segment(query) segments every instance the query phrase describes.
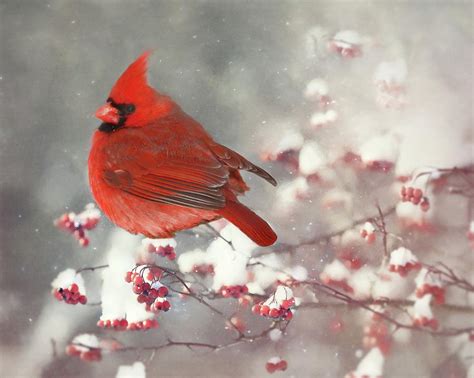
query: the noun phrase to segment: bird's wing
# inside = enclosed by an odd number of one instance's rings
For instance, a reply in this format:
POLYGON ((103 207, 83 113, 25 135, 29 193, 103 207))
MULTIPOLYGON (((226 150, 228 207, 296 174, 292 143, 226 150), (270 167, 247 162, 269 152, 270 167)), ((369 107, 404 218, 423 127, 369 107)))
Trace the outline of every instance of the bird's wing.
POLYGON ((165 149, 145 147, 131 151, 126 146, 131 144, 117 144, 109 153, 108 160, 113 163, 104 172, 103 177, 106 183, 125 192, 140 198, 154 202, 208 210, 224 208, 225 204, 225 199, 222 188, 228 182, 229 170, 211 154, 202 154, 201 150, 193 155, 193 151, 183 151, 172 154, 165 149), (188 157, 196 155, 200 157, 188 157))
POLYGON ((270 183, 275 186, 277 185, 277 181, 267 172, 261 168, 255 165, 236 152, 222 145, 216 143, 209 146, 211 150, 215 155, 220 162, 231 168, 239 170, 245 170, 253 173, 263 178, 270 183))

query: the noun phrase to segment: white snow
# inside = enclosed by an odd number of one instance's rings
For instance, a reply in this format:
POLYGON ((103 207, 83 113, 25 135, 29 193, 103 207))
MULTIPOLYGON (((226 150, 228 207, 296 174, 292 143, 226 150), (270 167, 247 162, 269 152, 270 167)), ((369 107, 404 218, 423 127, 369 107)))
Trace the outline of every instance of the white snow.
POLYGON ((275 342, 279 341, 282 337, 282 331, 276 328, 274 329, 272 329, 268 334, 271 341, 275 342))
POLYGON ((327 160, 318 143, 314 141, 307 141, 303 146, 300 152, 299 159, 299 168, 300 172, 304 175, 310 175, 316 173, 321 169, 327 164, 327 160))
POLYGON ((427 220, 428 222, 433 216, 433 204, 434 200, 433 197, 430 197, 430 209, 425 212, 421 210, 420 206, 415 206, 410 202, 398 202, 396 209, 396 213, 398 218, 407 222, 416 224, 421 225, 425 224, 427 220))
POLYGON ((414 317, 418 319, 418 318, 422 318, 433 319, 433 314, 431 308, 431 304, 432 296, 433 295, 429 294, 422 297, 423 298, 416 299, 413 308, 414 317))
POLYGON ((326 81, 321 78, 317 78, 312 80, 307 84, 304 94, 306 98, 311 99, 318 99, 322 96, 326 96, 329 92, 328 85, 326 81))
POLYGON ((275 291, 274 295, 274 299, 281 305, 283 301, 288 299, 293 298, 293 292, 289 287, 282 285, 278 285, 277 289, 275 291))
POLYGON ((310 119, 310 123, 313 128, 317 128, 328 125, 329 124, 335 122, 338 118, 338 114, 335 110, 331 109, 325 112, 319 112, 313 113, 310 119))
POLYGON ((188 252, 182 253, 179 257, 177 262, 180 270, 184 273, 191 272, 194 265, 206 264, 214 266, 214 271, 212 288, 217 291, 223 286, 238 285, 246 284, 248 280, 246 267, 252 251, 258 246, 247 237, 237 228, 233 224, 229 224, 221 231, 221 235, 226 239, 232 242, 235 250, 226 242, 219 237, 211 243, 205 252, 199 249, 188 252))
POLYGON ((302 134, 297 131, 293 128, 287 128, 282 135, 278 142, 274 148, 272 148, 272 153, 276 155, 283 152, 291 150, 299 150, 302 146, 304 142, 304 138, 302 134))
POLYGON ((169 245, 170 246, 174 248, 176 247, 177 243, 175 239, 173 238, 153 239, 149 238, 145 238, 140 242, 145 246, 149 246, 147 245, 151 244, 156 247, 165 247, 169 245))
POLYGON ((425 284, 427 284, 433 287, 443 287, 442 282, 439 276, 436 274, 430 271, 426 268, 422 268, 415 279, 415 284, 416 282, 417 287, 421 287, 425 284))
POLYGON ((72 269, 67 269, 58 274, 58 275, 51 283, 52 288, 69 288, 70 285, 74 283, 77 284, 79 291, 82 295, 86 295, 85 285, 84 280, 81 274, 76 272, 76 270, 72 269))
POLYGON ((380 63, 375 70, 374 79, 376 83, 385 83, 388 85, 393 85, 400 86, 404 84, 406 80, 407 74, 407 67, 406 62, 402 59, 392 61, 384 62, 380 63))
POLYGON ((379 348, 375 347, 370 350, 366 355, 359 363, 356 369, 353 373, 357 378, 377 378, 383 376, 383 368, 385 359, 379 348))
POLYGON ((366 141, 359 149, 359 154, 363 162, 367 164, 381 161, 394 163, 397 160, 399 148, 399 142, 393 135, 389 134, 384 134, 386 135, 375 136, 366 141))
POLYGON ((406 266, 408 263, 413 264, 419 263, 417 258, 409 249, 402 247, 399 248, 391 252, 390 257, 390 265, 399 266, 406 266))
POLYGON ((101 217, 101 213, 99 209, 96 207, 94 203, 90 203, 85 206, 85 210, 78 214, 77 216, 80 221, 84 221, 89 218, 90 219, 97 219, 101 217))
POLYGON ((142 362, 138 361, 130 365, 123 365, 119 366, 116 376, 116 378, 145 378, 146 376, 145 370, 145 366, 142 362))
POLYGON ((369 234, 371 234, 375 232, 375 228, 372 222, 365 222, 362 228, 364 230, 369 234))
POLYGON ((125 282, 125 273, 135 267, 135 261, 133 257, 133 252, 137 246, 137 238, 121 230, 116 230, 111 239, 110 247, 107 253, 107 259, 109 267, 103 271, 102 276, 103 280, 101 296, 101 303, 102 311, 101 320, 105 320, 122 319, 126 317, 129 323, 141 321, 149 319, 153 317, 153 313, 146 311, 144 304, 137 303, 137 297, 132 290, 132 284, 125 282))
POLYGON ((358 45, 362 44, 362 38, 358 32, 351 30, 345 30, 337 32, 332 39, 342 47, 349 47, 352 45, 358 45))
POLYGON ((336 259, 334 261, 326 265, 323 271, 323 274, 327 275, 327 277, 333 280, 338 281, 347 280, 351 277, 351 273, 345 265, 340 261, 336 259))
POLYGON ((99 348, 99 340, 96 335, 92 334, 81 334, 76 336, 75 336, 73 340, 72 341, 73 344, 83 344, 81 345, 75 345, 76 349, 80 350, 81 351, 87 351, 91 348, 99 348))
POLYGON ((367 299, 371 298, 373 294, 372 291, 374 284, 377 282, 378 278, 374 268, 366 265, 355 271, 349 279, 348 284, 353 288, 354 292, 353 296, 357 299, 367 299))

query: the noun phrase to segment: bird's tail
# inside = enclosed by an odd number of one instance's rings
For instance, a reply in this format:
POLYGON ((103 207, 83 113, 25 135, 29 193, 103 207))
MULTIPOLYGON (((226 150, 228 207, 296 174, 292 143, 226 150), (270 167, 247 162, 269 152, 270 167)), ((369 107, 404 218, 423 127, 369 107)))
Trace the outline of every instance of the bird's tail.
POLYGON ((225 208, 220 211, 220 215, 225 218, 236 226, 251 239, 257 244, 261 246, 270 246, 277 240, 277 236, 273 230, 268 224, 268 223, 248 208, 238 202, 228 201, 225 208))

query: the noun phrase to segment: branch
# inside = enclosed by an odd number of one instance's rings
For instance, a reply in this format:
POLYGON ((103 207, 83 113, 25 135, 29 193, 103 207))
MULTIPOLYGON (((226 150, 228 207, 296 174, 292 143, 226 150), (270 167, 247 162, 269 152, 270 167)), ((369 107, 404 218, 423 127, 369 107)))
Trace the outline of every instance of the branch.
MULTIPOLYGON (((312 238, 305 241, 300 242, 297 244, 292 244, 280 243, 275 245, 273 249, 256 254, 254 257, 259 257, 267 254, 276 253, 292 253, 301 247, 313 245, 323 243, 327 243, 333 238, 341 235, 357 226, 369 221, 373 221, 378 215, 373 215, 371 216, 365 217, 355 220, 349 225, 343 228, 324 234, 317 235, 312 238)), ((396 209, 396 205, 392 205, 380 214, 384 216, 382 217, 387 217, 393 214, 396 209)))

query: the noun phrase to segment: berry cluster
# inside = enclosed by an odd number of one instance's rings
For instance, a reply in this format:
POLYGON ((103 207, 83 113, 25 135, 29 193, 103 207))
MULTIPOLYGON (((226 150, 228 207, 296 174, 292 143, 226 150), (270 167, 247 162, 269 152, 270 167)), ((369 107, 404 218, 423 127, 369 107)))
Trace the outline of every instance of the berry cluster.
POLYGON ((280 284, 277 288, 274 294, 269 297, 266 301, 255 304, 252 308, 252 312, 261 316, 265 317, 269 317, 275 319, 291 320, 293 316, 293 311, 292 309, 295 305, 295 299, 293 296, 292 290, 280 284))
POLYGON ((436 304, 440 305, 444 304, 445 300, 445 292, 444 288, 437 286, 433 286, 429 284, 426 283, 416 289, 416 296, 419 298, 423 297, 423 296, 428 294, 432 294, 436 304))
POLYGON ((438 320, 434 318, 431 318, 422 316, 420 317, 416 317, 413 322, 413 325, 420 327, 428 327, 434 330, 437 330, 439 326, 438 320))
POLYGON ((254 305, 252 309, 254 313, 264 317, 270 317, 275 319, 280 318, 284 320, 291 320, 293 316, 293 313, 290 307, 294 306, 294 299, 290 304, 290 300, 289 302, 277 307, 272 307, 271 304, 269 305, 262 302, 254 305))
POLYGON ((192 268, 192 272, 198 274, 202 276, 209 275, 214 275, 214 266, 211 264, 202 264, 198 265, 194 265, 192 268))
POLYGON ((64 301, 65 303, 75 305, 79 303, 83 305, 87 303, 87 297, 80 293, 78 285, 76 283, 72 283, 68 288, 53 288, 52 293, 58 301, 64 301))
POLYGON ((298 170, 299 166, 299 150, 295 149, 287 149, 289 150, 280 151, 276 153, 269 152, 260 154, 263 161, 276 162, 280 163, 287 169, 291 171, 298 170))
POLYGON ((133 322, 129 322, 127 330, 133 331, 146 330, 147 330, 160 327, 159 326, 159 322, 155 319, 146 319, 148 320, 133 322))
POLYGON ((95 228, 100 220, 100 211, 92 204, 88 204, 80 214, 70 213, 65 213, 54 221, 55 226, 72 234, 78 241, 81 246, 86 247, 89 245, 89 239, 86 232, 95 228))
POLYGON ((431 307, 431 302, 434 296, 428 294, 420 298, 415 300, 413 307, 413 325, 421 327, 428 327, 434 330, 438 329, 438 322, 433 313, 431 307))
POLYGON ((76 356, 80 357, 81 360, 89 362, 100 361, 102 358, 101 349, 99 348, 87 348, 82 346, 78 346, 73 344, 69 344, 66 348, 66 354, 70 356, 76 356))
POLYGON ((339 288, 348 293, 352 293, 355 291, 354 290, 345 279, 343 280, 335 280, 330 278, 323 273, 319 276, 324 284, 338 288, 339 288))
POLYGON ((272 374, 273 373, 277 371, 284 371, 286 370, 288 366, 287 361, 280 359, 282 358, 276 357, 272 357, 274 358, 269 359, 266 364, 265 367, 268 373, 272 374))
POLYGON ((124 331, 128 329, 128 324, 129 326, 128 320, 124 319, 102 320, 102 319, 97 322, 97 326, 101 328, 107 328, 119 331, 124 331))
POLYGON ((362 55, 362 51, 359 45, 349 43, 342 41, 335 40, 333 39, 328 43, 328 47, 329 51, 333 52, 338 54, 344 58, 353 58, 358 57, 362 55))
POLYGON ((363 345, 365 349, 371 349, 374 347, 378 347, 383 354, 385 355, 389 354, 392 344, 392 338, 387 325, 376 313, 372 318, 372 322, 364 328, 363 345))
POLYGON ((408 263, 404 265, 398 265, 390 264, 388 268, 390 272, 398 273, 400 276, 405 277, 408 275, 411 270, 417 270, 421 268, 421 264, 419 263, 408 263))
POLYGON ((353 270, 357 270, 361 268, 365 263, 365 260, 359 255, 358 251, 352 248, 343 248, 337 252, 337 258, 341 260, 347 268, 353 270))
POLYGON ((150 271, 154 280, 150 280, 151 284, 144 279, 143 276, 136 272, 130 271, 126 273, 125 280, 128 283, 133 283, 133 291, 137 296, 137 301, 140 303, 145 303, 147 311, 155 312, 156 313, 160 311, 168 311, 171 306, 166 297, 169 293, 168 287, 162 285, 159 281, 155 279, 155 273, 151 268, 146 268, 148 271, 147 278, 150 278, 150 271))
POLYGON ((423 196, 423 191, 418 188, 402 186, 400 193, 401 198, 403 202, 410 202, 415 205, 419 205, 422 211, 427 212, 430 208, 430 204, 428 198, 425 196, 423 196))
POLYGON ((375 232, 376 230, 374 226, 371 222, 365 222, 365 223, 361 229, 360 232, 361 237, 365 239, 368 244, 372 244, 375 240, 376 236, 375 232))
POLYGON ((132 331, 147 330, 159 327, 159 322, 155 319, 147 319, 143 321, 129 322, 125 319, 115 319, 113 320, 99 320, 97 324, 98 327, 112 329, 118 331, 132 331))
POLYGON ((248 294, 248 289, 246 285, 234 285, 232 286, 222 286, 219 291, 219 292, 223 297, 228 298, 232 297, 235 298, 239 298, 244 295, 248 294))
POLYGON ((391 253, 388 271, 398 273, 400 276, 405 277, 413 270, 417 270, 421 269, 421 264, 413 253, 409 250, 402 247, 395 250, 391 253))
POLYGON ((170 245, 162 246, 156 246, 150 243, 148 246, 148 252, 150 253, 154 253, 160 256, 165 257, 172 261, 176 259, 176 254, 175 249, 174 247, 170 245))

